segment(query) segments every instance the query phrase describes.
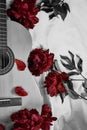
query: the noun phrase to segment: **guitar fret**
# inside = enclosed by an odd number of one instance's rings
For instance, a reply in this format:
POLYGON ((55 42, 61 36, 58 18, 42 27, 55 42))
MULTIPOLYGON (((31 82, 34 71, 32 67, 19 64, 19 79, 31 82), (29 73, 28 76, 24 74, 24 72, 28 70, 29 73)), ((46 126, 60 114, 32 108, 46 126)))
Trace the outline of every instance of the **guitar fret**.
POLYGON ((0 32, 0 35, 7 35, 7 29, 6 31, 0 32))
POLYGON ((7 15, 0 13, 0 18, 6 18, 7 16, 7 15))
POLYGON ((0 42, 7 42, 7 38, 5 39, 0 39, 0 42))
POLYGON ((3 34, 1 35, 6 34, 7 34, 7 29, 6 31, 0 32, 0 34, 3 34))
POLYGON ((6 21, 6 18, 0 18, 1 19, 5 19, 6 21))
POLYGON ((6 4, 4 3, 0 3, 0 8, 6 8, 6 4))
POLYGON ((6 14, 6 9, 0 8, 0 13, 6 14))
POLYGON ((6 23, 7 20, 5 19, 0 19, 0 23, 6 23))
POLYGON ((6 31, 8 29, 6 28, 1 28, 0 26, 0 31, 6 31))
POLYGON ((7 28, 5 26, 1 26, 0 28, 2 29, 3 28, 7 28))
POLYGON ((6 0, 0 0, 1 5, 2 3, 5 4, 6 2, 6 0))
POLYGON ((0 40, 1 38, 4 39, 2 38, 7 38, 7 35, 1 35, 0 33, 0 40))
POLYGON ((2 38, 3 39, 7 39, 7 36, 5 35, 2 36, 1 34, 0 39, 2 38))
POLYGON ((0 27, 4 26, 5 27, 8 25, 5 23, 0 23, 0 27))
POLYGON ((6 42, 8 40, 6 39, 0 39, 1 42, 4 42, 2 41, 6 42))
POLYGON ((7 16, 7 14, 3 13, 0 12, 0 15, 4 15, 7 16))
POLYGON ((0 41, 0 45, 7 45, 7 41, 0 41))

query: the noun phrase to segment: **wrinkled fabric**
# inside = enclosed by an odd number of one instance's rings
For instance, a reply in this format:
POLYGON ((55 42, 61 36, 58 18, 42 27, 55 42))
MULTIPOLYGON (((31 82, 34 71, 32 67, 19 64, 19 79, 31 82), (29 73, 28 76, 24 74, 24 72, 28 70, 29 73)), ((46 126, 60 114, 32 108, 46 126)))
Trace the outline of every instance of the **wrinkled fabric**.
MULTIPOLYGON (((87 14, 86 16, 87 8, 87 0, 67 0, 68 5, 69 4, 71 12, 69 13, 68 14, 65 20, 66 21, 62 21, 60 17, 58 18, 54 18, 51 20, 49 20, 48 16, 49 15, 42 11, 38 14, 39 20, 40 18, 39 22, 33 30, 31 30, 32 40, 33 38, 33 44, 32 48, 35 48, 40 46, 41 44, 44 48, 48 49, 49 48, 51 52, 55 54, 55 58, 57 59, 61 70, 67 72, 67 71, 61 64, 60 59, 60 55, 62 55, 69 56, 68 51, 71 51, 73 54, 78 55, 83 59, 83 74, 86 78, 87 76, 87 14)), ((49 96, 45 98, 45 93, 44 96, 43 98, 48 99, 48 102, 50 102, 52 108, 53 114, 53 115, 57 117, 58 119, 54 124, 54 126, 50 129, 53 130, 86 130, 87 128, 87 114, 86 110, 87 106, 87 101, 86 101, 82 99, 75 100, 71 99, 68 95, 64 100, 64 103, 62 104, 59 96, 55 97, 51 97, 49 96)), ((81 82, 77 81, 79 82, 74 82, 74 89, 80 94, 83 92, 82 87, 82 82, 81 82)), ((40 84, 41 86, 40 82, 41 78, 37 78, 36 80, 39 86, 39 87, 41 91, 40 84)), ((42 90, 43 92, 41 93, 44 93, 44 91, 42 90)))

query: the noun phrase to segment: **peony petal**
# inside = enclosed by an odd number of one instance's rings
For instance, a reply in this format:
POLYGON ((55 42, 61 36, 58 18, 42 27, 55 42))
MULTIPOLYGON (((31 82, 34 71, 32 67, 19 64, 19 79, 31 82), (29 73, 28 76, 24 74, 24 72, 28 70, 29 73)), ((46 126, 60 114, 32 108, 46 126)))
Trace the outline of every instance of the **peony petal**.
POLYGON ((15 93, 20 96, 27 96, 29 94, 24 90, 25 89, 20 86, 16 86, 18 87, 15 87, 15 93))
POLYGON ((5 128, 3 124, 0 124, 0 130, 5 130, 5 128))
POLYGON ((65 93, 66 91, 65 86, 64 88, 63 84, 60 83, 58 86, 58 91, 61 93, 65 93))
POLYGON ((26 66, 26 65, 23 61, 16 59, 15 58, 15 62, 17 66, 17 68, 20 72, 21 71, 25 70, 26 66))

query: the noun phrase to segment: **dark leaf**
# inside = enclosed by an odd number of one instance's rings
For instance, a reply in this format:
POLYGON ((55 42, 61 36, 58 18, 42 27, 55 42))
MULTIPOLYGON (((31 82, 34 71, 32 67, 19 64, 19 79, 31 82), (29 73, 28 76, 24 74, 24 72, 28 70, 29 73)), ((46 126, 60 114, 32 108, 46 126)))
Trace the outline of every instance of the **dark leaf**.
POLYGON ((75 67, 74 55, 71 51, 68 51, 70 55, 72 60, 72 63, 75 67))
POLYGON ((64 10, 62 6, 58 5, 54 7, 54 12, 55 16, 60 15, 63 20, 64 20, 67 14, 67 10, 64 10))
POLYGON ((82 65, 83 61, 77 54, 77 56, 79 59, 77 66, 80 73, 82 72, 82 65))
POLYGON ((63 8, 64 8, 70 12, 70 8, 68 4, 66 3, 64 3, 62 4, 63 8))
POLYGON ((85 82, 82 83, 83 88, 85 88, 85 82))
POLYGON ((42 0, 42 3, 49 4, 50 4, 50 0, 42 0))
POLYGON ((54 66, 57 71, 61 71, 58 64, 58 62, 55 58, 54 62, 54 66))
POLYGON ((72 65, 66 64, 62 61, 61 60, 62 65, 69 70, 72 70, 76 68, 72 65))
POLYGON ((60 93, 60 97, 63 104, 64 100, 62 93, 60 93))
POLYGON ((76 99, 80 98, 78 94, 74 91, 73 86, 73 84, 69 79, 67 83, 65 86, 66 89, 68 94, 72 99, 76 99))
POLYGON ((48 13, 53 11, 53 13, 49 15, 49 19, 53 19, 52 18, 57 16, 60 15, 63 20, 64 20, 66 16, 68 11, 70 12, 70 9, 68 4, 63 2, 63 0, 61 3, 61 0, 50 0, 52 1, 48 0, 42 0, 42 1, 37 3, 40 3, 38 5, 40 9, 48 13), (50 8, 48 9, 45 8, 50 8))
POLYGON ((60 11, 59 12, 60 17, 61 15, 62 20, 66 20, 65 19, 67 15, 67 10, 62 7, 64 6, 60 7, 63 9, 60 11))
POLYGON ((68 75, 71 76, 75 75, 79 75, 79 73, 74 71, 73 72, 69 72, 68 75))
POLYGON ((68 93, 71 98, 74 99, 79 99, 80 98, 78 94, 73 90, 69 89, 68 93))
POLYGON ((61 59, 65 60, 67 63, 71 65, 72 64, 70 59, 66 56, 64 56, 60 55, 61 59))
POLYGON ((45 11, 47 13, 52 12, 54 10, 51 8, 42 8, 41 10, 45 11))
POLYGON ((82 86, 85 88, 87 88, 87 80, 86 78, 85 82, 82 83, 82 86))
POLYGON ((65 21, 66 15, 67 17, 67 12, 63 12, 65 13, 60 13, 60 15, 63 21, 64 19, 65 21))
POLYGON ((54 64, 53 64, 50 69, 52 71, 53 71, 55 67, 54 68, 54 64))
POLYGON ((73 84, 71 80, 68 80, 67 83, 68 88, 72 90, 73 90, 73 84))
POLYGON ((61 0, 51 0, 51 4, 54 6, 59 4, 61 0))
POLYGON ((84 89, 84 90, 87 94, 87 80, 84 80, 86 81, 82 83, 82 85, 84 89))
POLYGON ((50 21, 53 17, 56 17, 54 13, 53 13, 49 15, 49 17, 50 21))

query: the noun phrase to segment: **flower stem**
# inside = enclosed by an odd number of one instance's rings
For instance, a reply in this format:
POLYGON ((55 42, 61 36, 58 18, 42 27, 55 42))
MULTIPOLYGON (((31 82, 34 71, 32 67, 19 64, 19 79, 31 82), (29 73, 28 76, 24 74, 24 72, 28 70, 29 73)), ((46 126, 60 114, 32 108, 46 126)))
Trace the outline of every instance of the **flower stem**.
POLYGON ((72 79, 70 78, 71 81, 86 81, 83 79, 72 79))
POLYGON ((87 80, 87 77, 86 79, 84 75, 82 75, 82 73, 79 74, 86 80, 87 80))
MULTIPOLYGON (((79 96, 79 99, 82 99, 87 100, 87 98, 84 97, 76 92, 74 93, 79 96)), ((74 91, 70 89, 70 90, 73 94, 74 91)))

